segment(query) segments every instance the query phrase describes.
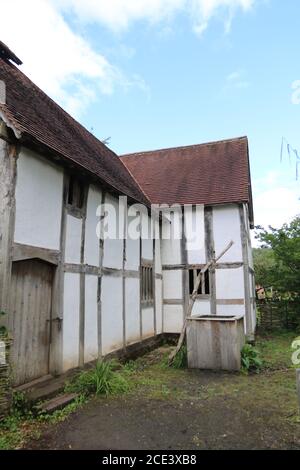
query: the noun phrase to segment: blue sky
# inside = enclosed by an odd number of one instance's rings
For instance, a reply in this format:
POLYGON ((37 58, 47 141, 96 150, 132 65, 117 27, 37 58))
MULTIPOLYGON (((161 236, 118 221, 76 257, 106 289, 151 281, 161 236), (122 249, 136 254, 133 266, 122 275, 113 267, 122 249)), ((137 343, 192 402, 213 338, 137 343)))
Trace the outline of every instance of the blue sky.
POLYGON ((24 62, 23 70, 47 92, 67 109, 100 139, 111 137, 110 146, 117 154, 158 148, 193 144, 245 135, 249 137, 256 223, 279 225, 299 213, 300 181, 295 180, 295 163, 290 164, 287 153, 280 164, 280 150, 282 135, 300 151, 300 82, 299 41, 298 37, 300 8, 299 0, 92 0, 27 0, 0 1, 9 21, 18 7, 21 19, 12 32, 8 21, 0 38, 9 44, 24 62))

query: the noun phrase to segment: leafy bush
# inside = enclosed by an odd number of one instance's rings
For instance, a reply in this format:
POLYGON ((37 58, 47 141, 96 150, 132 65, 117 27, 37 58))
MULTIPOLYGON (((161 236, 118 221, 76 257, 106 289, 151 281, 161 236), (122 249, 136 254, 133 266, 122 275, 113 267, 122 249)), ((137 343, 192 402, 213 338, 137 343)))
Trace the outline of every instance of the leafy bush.
POLYGON ((120 372, 116 371, 118 364, 114 361, 98 361, 95 367, 89 370, 81 372, 67 387, 67 391, 77 392, 85 396, 90 394, 103 395, 109 395, 127 392, 129 388, 129 383, 120 372))
POLYGON ((260 356, 260 354, 258 350, 251 345, 249 344, 245 344, 241 352, 242 371, 247 372, 259 372, 263 365, 263 362, 260 356))
POLYGON ((187 367, 187 348, 186 344, 184 344, 175 356, 172 362, 170 364, 169 357, 169 353, 166 354, 162 361, 162 367, 171 367, 175 369, 183 369, 187 367))

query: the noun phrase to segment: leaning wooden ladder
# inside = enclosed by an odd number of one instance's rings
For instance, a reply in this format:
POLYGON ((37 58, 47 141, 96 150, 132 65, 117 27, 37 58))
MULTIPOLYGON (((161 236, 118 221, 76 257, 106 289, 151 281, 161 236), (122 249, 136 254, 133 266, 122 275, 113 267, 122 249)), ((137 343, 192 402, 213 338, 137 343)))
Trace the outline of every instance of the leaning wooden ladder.
POLYGON ((180 350, 183 344, 185 337, 187 324, 187 320, 191 315, 193 308, 198 292, 200 284, 203 285, 205 272, 213 265, 215 265, 226 253, 230 249, 234 243, 232 240, 221 253, 216 258, 211 260, 202 268, 197 277, 195 283, 194 288, 189 304, 185 317, 185 319, 181 333, 178 342, 177 346, 174 351, 170 354, 169 359, 169 364, 172 363, 176 355, 180 350))

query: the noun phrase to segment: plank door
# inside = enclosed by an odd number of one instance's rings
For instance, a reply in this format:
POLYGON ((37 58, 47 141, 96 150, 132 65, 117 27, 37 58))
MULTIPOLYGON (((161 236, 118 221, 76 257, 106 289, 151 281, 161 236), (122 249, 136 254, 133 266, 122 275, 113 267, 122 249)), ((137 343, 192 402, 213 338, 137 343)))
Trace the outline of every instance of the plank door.
POLYGON ((49 359, 50 341, 52 290, 53 276, 53 267, 48 263, 36 259, 14 262, 12 269, 12 277, 10 303, 10 314, 13 338, 12 371, 13 380, 15 385, 23 384, 48 374, 49 370, 49 359))

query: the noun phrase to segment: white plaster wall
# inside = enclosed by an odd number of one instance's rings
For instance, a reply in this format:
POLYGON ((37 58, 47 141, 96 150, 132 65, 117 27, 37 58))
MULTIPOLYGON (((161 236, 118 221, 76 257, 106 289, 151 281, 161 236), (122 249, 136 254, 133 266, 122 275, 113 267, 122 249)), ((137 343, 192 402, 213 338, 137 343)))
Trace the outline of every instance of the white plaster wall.
POLYGON ((119 349, 123 347, 123 332, 122 309, 122 277, 103 276, 102 283, 102 354, 105 355, 112 351, 119 349))
POLYGON ((164 220, 162 222, 162 231, 161 248, 161 252, 162 264, 179 264, 182 262, 181 257, 181 239, 176 238, 173 236, 170 237, 173 233, 180 232, 182 228, 181 225, 181 221, 177 215, 170 219, 175 220, 175 223, 170 226, 170 223, 164 220), (178 228, 173 230, 174 225, 178 228))
POLYGON ((142 335, 143 339, 153 336, 154 336, 154 308, 152 307, 148 307, 146 308, 142 308, 142 335))
POLYGON ((235 269, 216 269, 216 299, 244 299, 244 280, 243 267, 235 269))
POLYGON ((125 301, 126 323, 126 344, 131 344, 140 341, 140 284, 139 279, 127 278, 125 281, 125 301))
POLYGON ((156 324, 157 334, 158 334, 162 333, 162 329, 163 325, 162 326, 163 321, 162 317, 163 313, 162 298, 162 291, 163 287, 162 284, 162 280, 158 279, 156 279, 155 283, 156 293, 155 291, 156 301, 156 324))
POLYGON ((91 185, 89 188, 87 204, 86 226, 85 231, 85 263, 91 265, 95 266, 99 266, 99 239, 96 233, 97 224, 99 223, 99 217, 97 217, 96 212, 98 207, 101 203, 101 191, 95 187, 91 185))
POLYGON ((133 240, 129 238, 126 241, 126 254, 125 269, 130 270, 138 270, 140 265, 140 240, 133 240))
POLYGON ((245 315, 245 306, 243 305, 217 305, 217 315, 227 316, 232 315, 245 315))
POLYGON ((237 205, 224 205, 213 207, 213 230, 215 250, 217 256, 221 253, 231 240, 235 243, 220 260, 219 263, 232 262, 239 262, 243 260, 242 251, 241 239, 240 220, 239 209, 237 205))
POLYGON ((187 206, 184 211, 185 221, 185 229, 187 256, 189 264, 206 264, 205 235, 204 212, 204 205, 193 206, 187 206))
POLYGON ((148 260, 153 260, 153 240, 151 239, 142 239, 142 258, 148 260))
POLYGON ((164 305, 163 307, 164 319, 164 332, 167 333, 180 333, 183 325, 183 306, 179 305, 164 305))
POLYGON ((113 232, 117 229, 116 234, 110 233, 109 238, 105 238, 104 245, 104 249, 103 266, 118 269, 122 269, 123 263, 123 239, 119 238, 118 228, 117 223, 119 216, 119 208, 118 199, 108 194, 107 193, 105 201, 105 208, 109 215, 104 219, 104 224, 107 225, 107 220, 111 227, 113 232), (115 236, 118 238, 113 238, 115 236))
POLYGON ((63 180, 63 169, 50 163, 32 151, 22 148, 17 163, 16 206, 15 232, 14 237, 15 242, 44 248, 60 250, 60 239, 62 204, 63 180))
POLYGON ((80 274, 74 274, 66 273, 64 277, 64 302, 63 325, 63 369, 64 371, 78 366, 79 362, 79 316, 80 294, 80 274))
POLYGON ((192 316, 207 315, 209 315, 211 312, 210 304, 210 300, 205 299, 196 299, 192 311, 192 316))
POLYGON ((159 274, 162 274, 162 269, 161 250, 160 241, 161 240, 157 239, 155 241, 155 272, 159 274))
POLYGON ((183 275, 182 270, 164 270, 163 273, 163 299, 183 299, 183 294, 182 277, 183 275))
POLYGON ((80 219, 70 215, 67 215, 66 226, 66 230, 65 253, 65 262, 70 263, 79 264, 81 255, 81 245, 82 223, 82 219, 80 219))
POLYGON ((84 359, 85 363, 92 361, 98 358, 98 324, 97 301, 97 294, 98 280, 97 276, 85 275, 85 319, 84 342, 84 359))

